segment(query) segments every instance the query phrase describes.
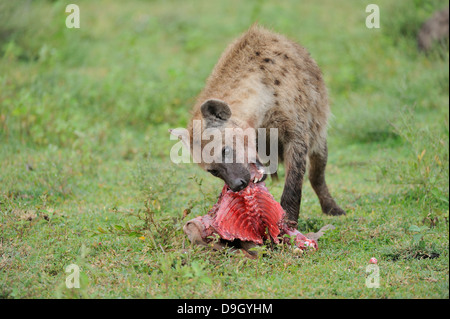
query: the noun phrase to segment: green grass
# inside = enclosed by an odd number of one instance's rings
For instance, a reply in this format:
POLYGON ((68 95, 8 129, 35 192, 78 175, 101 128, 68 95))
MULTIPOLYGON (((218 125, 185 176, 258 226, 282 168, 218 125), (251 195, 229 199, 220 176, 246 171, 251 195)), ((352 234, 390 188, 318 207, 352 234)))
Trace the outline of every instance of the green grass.
MULTIPOLYGON (((435 47, 429 55, 418 54, 414 37, 421 23, 436 9, 445 5, 443 1, 380 1, 381 29, 365 28, 365 7, 370 1, 193 1, 78 1, 81 12, 81 29, 66 29, 64 1, 0 1, 0 298, 415 298, 449 298, 449 231, 448 180, 449 104, 448 49, 435 47), (343 218, 324 216, 309 183, 305 183, 299 227, 303 232, 316 231, 329 222, 337 227, 319 240, 319 250, 298 256, 289 247, 265 248, 258 259, 251 260, 229 251, 213 252, 205 248, 191 247, 181 228, 186 220, 206 213, 215 201, 223 184, 192 164, 173 164, 169 158, 171 142, 167 129, 187 125, 190 108, 226 44, 256 21, 303 43, 320 65, 329 89, 334 117, 330 122, 327 179, 333 195, 348 214, 343 218), (370 257, 377 257, 380 270, 380 289, 366 288, 366 270, 370 257), (72 263, 81 268, 81 289, 67 289, 65 268, 72 263), (191 213, 183 218, 185 209, 191 213)), ((279 182, 266 182, 277 200, 283 190, 283 179, 279 182)))

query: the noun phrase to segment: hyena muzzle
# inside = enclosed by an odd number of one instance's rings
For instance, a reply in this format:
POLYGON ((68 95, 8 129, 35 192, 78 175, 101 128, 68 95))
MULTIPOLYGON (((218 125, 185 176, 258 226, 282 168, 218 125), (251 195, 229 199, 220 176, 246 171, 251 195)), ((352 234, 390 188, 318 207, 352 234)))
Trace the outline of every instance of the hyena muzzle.
POLYGON ((325 171, 328 153, 326 137, 329 108, 327 93, 320 69, 304 48, 281 35, 269 31, 259 26, 252 26, 249 30, 231 44, 222 55, 209 78, 192 111, 192 118, 186 131, 170 131, 181 138, 201 167, 223 180, 234 191, 238 191, 246 187, 250 181, 259 182, 265 178, 258 148, 258 136, 255 132, 256 141, 245 140, 244 151, 249 153, 244 161, 235 161, 242 151, 238 150, 234 141, 224 138, 226 130, 255 131, 259 128, 276 128, 278 133, 278 157, 285 165, 285 183, 281 199, 281 205, 286 212, 288 221, 295 225, 298 219, 302 192, 303 179, 309 162, 308 176, 312 186, 319 199, 322 210, 325 214, 334 215, 346 214, 336 203, 330 194, 325 179, 325 171), (217 142, 197 141, 193 138, 196 134, 202 135, 209 130, 215 130, 219 136, 217 142), (207 149, 208 155, 210 149, 219 150, 215 152, 215 160, 205 161, 199 153, 207 149), (234 160, 224 161, 227 157, 234 160), (196 121, 202 125, 195 125, 196 121))

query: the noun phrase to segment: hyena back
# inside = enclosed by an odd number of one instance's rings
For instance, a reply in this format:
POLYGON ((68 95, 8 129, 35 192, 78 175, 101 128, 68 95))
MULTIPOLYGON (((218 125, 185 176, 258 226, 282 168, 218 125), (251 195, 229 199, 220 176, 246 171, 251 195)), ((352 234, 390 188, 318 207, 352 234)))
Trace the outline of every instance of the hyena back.
MULTIPOLYGON (((325 180, 325 170, 327 159, 327 120, 330 113, 326 89, 320 70, 315 62, 304 48, 281 35, 269 31, 259 26, 252 26, 248 31, 228 46, 214 68, 192 111, 192 119, 188 128, 190 140, 190 148, 193 153, 193 136, 197 133, 192 123, 196 120, 203 120, 202 130, 213 127, 222 131, 228 128, 267 128, 278 128, 278 153, 280 160, 284 161, 286 175, 281 204, 287 215, 288 220, 295 225, 299 216, 303 179, 309 158, 309 180, 320 201, 324 214, 339 215, 346 214, 335 202, 329 192, 325 180)), ((215 163, 209 164, 201 162, 200 167, 221 178, 235 191, 245 188, 255 174, 254 166, 248 163, 238 164, 215 163)), ((222 144, 224 151, 233 149, 233 145, 222 144)))

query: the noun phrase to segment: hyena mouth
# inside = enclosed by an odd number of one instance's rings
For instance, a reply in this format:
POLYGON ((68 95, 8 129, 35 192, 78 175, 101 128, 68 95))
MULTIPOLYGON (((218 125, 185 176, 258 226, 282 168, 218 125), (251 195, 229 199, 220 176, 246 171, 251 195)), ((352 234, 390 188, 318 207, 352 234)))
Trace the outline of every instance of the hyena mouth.
POLYGON ((256 183, 261 182, 265 180, 266 176, 264 168, 261 163, 256 162, 258 163, 251 163, 249 164, 250 168, 250 180, 254 183, 256 183))

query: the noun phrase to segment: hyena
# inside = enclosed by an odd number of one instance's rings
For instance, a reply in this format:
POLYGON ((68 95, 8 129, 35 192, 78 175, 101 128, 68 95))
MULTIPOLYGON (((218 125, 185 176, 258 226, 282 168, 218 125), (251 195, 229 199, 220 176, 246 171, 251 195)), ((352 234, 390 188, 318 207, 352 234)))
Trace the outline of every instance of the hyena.
MULTIPOLYGON (((295 226, 298 220, 302 193, 303 179, 309 159, 308 175, 312 186, 319 199, 323 213, 331 215, 341 215, 345 214, 332 197, 325 181, 325 171, 328 153, 327 146, 327 120, 330 113, 326 88, 319 68, 305 48, 281 35, 255 25, 229 45, 217 63, 208 79, 205 87, 198 97, 192 111, 192 118, 185 134, 175 130, 170 131, 181 138, 190 149, 192 157, 196 157, 194 135, 213 127, 223 133, 227 128, 236 129, 276 128, 278 132, 278 156, 285 166, 285 182, 280 204, 286 212, 288 222, 295 226), (194 120, 201 120, 203 125, 195 127, 194 120)), ((220 178, 234 191, 238 191, 246 187, 252 178, 256 182, 264 180, 259 175, 261 164, 257 157, 255 162, 233 163, 214 162, 210 164, 200 160, 199 165, 211 174, 220 178)), ((218 147, 223 151, 223 156, 228 153, 236 156, 233 143, 226 143, 223 137, 218 147)), ((206 142, 202 141, 198 149, 204 148, 206 142)))

